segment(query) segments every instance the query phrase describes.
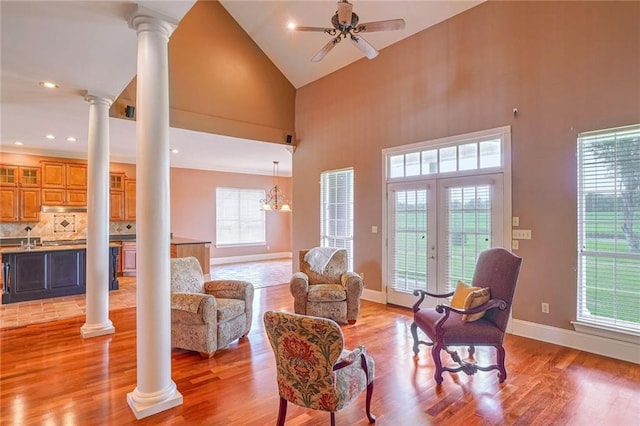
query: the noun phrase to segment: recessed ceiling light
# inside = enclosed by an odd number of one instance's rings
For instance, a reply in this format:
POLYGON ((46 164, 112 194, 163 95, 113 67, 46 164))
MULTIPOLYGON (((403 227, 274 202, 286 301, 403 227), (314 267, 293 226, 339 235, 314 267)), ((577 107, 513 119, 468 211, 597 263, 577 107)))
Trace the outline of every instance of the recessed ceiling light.
POLYGON ((69 142, 76 142, 76 138, 74 137, 67 137, 67 139, 65 139, 69 142))
POLYGON ((45 138, 50 140, 54 140, 55 138, 55 136, 51 134, 47 134, 46 136, 45 134, 45 138))
POLYGON ((23 143, 19 141, 15 141, 14 144, 15 145, 21 146, 24 145, 23 143))
POLYGON ((296 24, 293 22, 289 22, 287 26, 288 29, 290 30, 294 30, 296 28, 296 24))
POLYGON ((44 81, 42 81, 38 84, 41 86, 45 88, 53 89, 59 87, 58 85, 52 82, 44 81))
POLYGON ((174 148, 174 149, 169 150, 171 151, 171 153, 175 154, 179 153, 179 150, 174 148))

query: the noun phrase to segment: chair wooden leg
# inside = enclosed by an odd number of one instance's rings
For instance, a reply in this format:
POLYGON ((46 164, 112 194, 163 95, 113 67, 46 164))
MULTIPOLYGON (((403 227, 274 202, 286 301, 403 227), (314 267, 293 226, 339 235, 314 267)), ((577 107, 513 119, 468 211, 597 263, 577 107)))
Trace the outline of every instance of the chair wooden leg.
POLYGON ((367 383, 366 398, 366 413, 370 423, 375 423, 376 418, 371 411, 371 402, 374 384, 374 379, 372 378, 370 379, 368 367, 366 357, 364 354, 361 354, 361 366, 365 374, 365 378, 367 383))
POLYGON ((277 426, 284 426, 286 416, 287 406, 287 400, 281 397, 280 398, 280 402, 278 416, 277 422, 277 426))
POLYGON ((499 371, 498 378, 499 376, 499 382, 502 383, 506 380, 507 376, 507 374, 505 366, 505 351, 502 345, 498 346, 496 346, 497 354, 497 363, 499 371))
POLYGON ((335 412, 331 412, 330 415, 331 422, 331 426, 335 426, 335 412))
POLYGON ((413 351, 415 355, 418 355, 419 351, 419 346, 418 348, 419 342, 417 330, 417 324, 413 321, 410 328, 414 343, 413 346, 413 351))
POLYGON ((443 372, 442 367, 442 363, 440 357, 440 352, 443 347, 441 343, 436 343, 432 348, 432 357, 434 362, 435 368, 434 378, 437 384, 441 384, 443 380, 442 373, 443 372))

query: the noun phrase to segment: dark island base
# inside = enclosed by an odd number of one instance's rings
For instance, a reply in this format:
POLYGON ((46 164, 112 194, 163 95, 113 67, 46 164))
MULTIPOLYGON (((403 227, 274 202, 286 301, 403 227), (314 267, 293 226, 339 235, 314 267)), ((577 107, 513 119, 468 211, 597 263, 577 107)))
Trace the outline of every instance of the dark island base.
MULTIPOLYGON (((2 258, 3 287, 2 304, 80 294, 84 294, 86 290, 86 248, 74 248, 72 249, 45 251, 31 251, 3 253, 2 258)), ((109 290, 117 290, 119 285, 117 277, 118 247, 109 247, 109 290)))

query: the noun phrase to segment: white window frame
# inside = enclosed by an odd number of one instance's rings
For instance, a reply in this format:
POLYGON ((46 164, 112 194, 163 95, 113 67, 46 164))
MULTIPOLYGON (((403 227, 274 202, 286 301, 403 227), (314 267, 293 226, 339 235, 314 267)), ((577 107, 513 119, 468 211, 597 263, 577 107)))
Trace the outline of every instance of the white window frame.
POLYGON ((216 215, 215 219, 216 235, 215 247, 228 247, 255 246, 266 245, 266 221, 265 212, 260 210, 260 200, 265 198, 265 189, 221 187, 216 187, 216 215), (247 224, 252 222, 261 222, 261 231, 256 232, 256 235, 251 238, 242 237, 243 229, 247 230, 247 224), (222 230, 222 221, 230 221, 235 233, 235 238, 225 238, 225 231, 222 230), (227 199, 226 203, 220 196, 237 197, 234 200, 227 199))
POLYGON ((348 270, 353 271, 354 257, 354 168, 346 168, 342 169, 332 170, 322 172, 320 176, 320 247, 343 248, 347 250, 348 266, 348 270), (329 213, 330 206, 337 204, 341 205, 346 216, 346 229, 341 230, 343 235, 338 235, 330 234, 331 230, 336 231, 335 226, 330 225, 330 221, 337 219, 329 213), (346 186, 341 188, 329 187, 327 186, 330 179, 339 175, 344 175, 349 177, 349 181, 346 186), (343 200, 343 202, 336 203, 336 200, 343 200), (341 241, 342 243, 336 244, 336 241, 341 241), (344 191, 341 193, 336 191, 344 191))
MULTIPOLYGON (((639 125, 582 133, 578 134, 577 142, 578 158, 577 164, 578 182, 578 209, 577 213, 578 231, 578 259, 577 282, 576 321, 571 322, 577 331, 620 340, 637 343, 640 336, 640 323, 631 322, 616 318, 592 314, 589 310, 587 296, 588 278, 587 263, 589 258, 591 262, 604 261, 609 258, 615 265, 617 261, 626 262, 640 262, 640 253, 625 252, 617 250, 617 243, 611 244, 612 250, 600 249, 589 249, 588 245, 601 241, 598 237, 589 237, 587 230, 589 218, 587 216, 587 188, 598 182, 610 197, 617 200, 622 190, 616 174, 610 169, 603 166, 601 171, 584 146, 591 141, 618 138, 625 134, 640 133, 640 123, 639 125)), ((614 282, 612 291, 617 292, 617 275, 612 273, 611 278, 614 282)), ((596 281, 595 288, 601 288, 596 281)), ((617 203, 613 203, 618 213, 617 203)), ((617 304, 614 300, 614 311, 617 304)), ((618 239, 614 236, 614 243, 618 239)))

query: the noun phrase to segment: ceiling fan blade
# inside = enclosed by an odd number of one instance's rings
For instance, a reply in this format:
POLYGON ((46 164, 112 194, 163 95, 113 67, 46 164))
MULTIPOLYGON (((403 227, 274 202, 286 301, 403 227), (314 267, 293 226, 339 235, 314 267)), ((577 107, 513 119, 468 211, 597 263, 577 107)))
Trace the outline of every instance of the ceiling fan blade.
POLYGON ((297 26, 292 28, 292 30, 297 31, 303 31, 320 32, 324 32, 329 33, 333 31, 335 31, 335 29, 331 28, 311 27, 299 26, 297 26))
POLYGON ((338 20, 341 25, 349 25, 352 21, 352 13, 353 5, 346 0, 342 0, 337 2, 337 10, 338 20))
POLYGON ((386 31, 404 29, 405 27, 405 23, 404 19, 394 19, 392 20, 378 21, 374 22, 364 23, 360 24, 356 27, 355 32, 363 32, 386 31))
POLYGON ((340 42, 341 38, 340 34, 339 36, 336 37, 330 40, 318 53, 312 57, 311 61, 314 62, 318 62, 323 59, 326 55, 336 44, 340 42))
POLYGON ((376 57, 379 53, 375 48, 360 36, 352 35, 350 38, 350 40, 357 48, 363 52, 368 59, 372 59, 376 57))

